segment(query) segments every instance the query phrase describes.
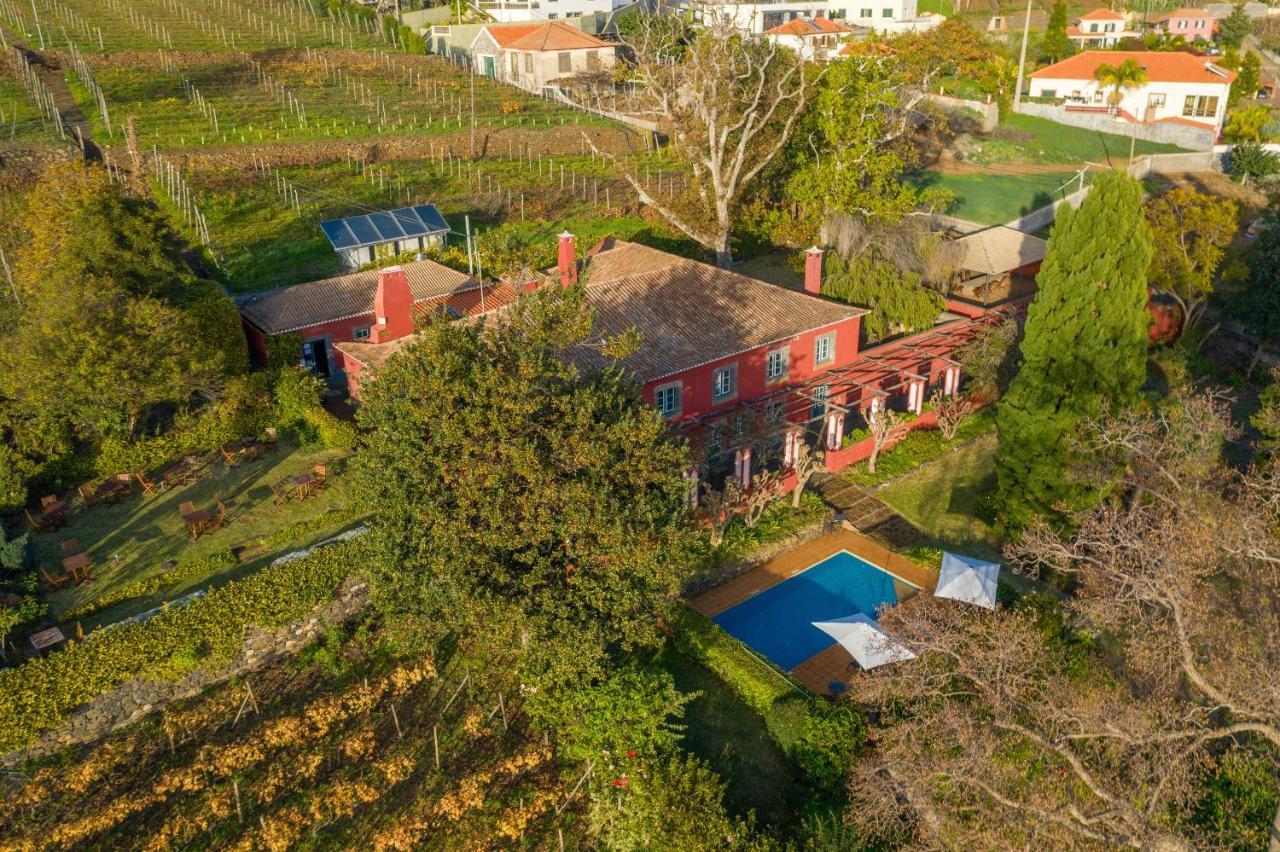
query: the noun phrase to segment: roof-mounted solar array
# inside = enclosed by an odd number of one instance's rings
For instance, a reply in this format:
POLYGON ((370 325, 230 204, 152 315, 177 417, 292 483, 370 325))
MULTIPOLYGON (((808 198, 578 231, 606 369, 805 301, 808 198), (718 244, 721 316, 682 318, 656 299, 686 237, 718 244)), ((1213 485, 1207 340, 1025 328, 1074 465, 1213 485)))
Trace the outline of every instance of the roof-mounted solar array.
POLYGON ((434 204, 416 205, 416 206, 322 222, 321 228, 335 250, 342 251, 400 240, 447 233, 450 228, 434 204))

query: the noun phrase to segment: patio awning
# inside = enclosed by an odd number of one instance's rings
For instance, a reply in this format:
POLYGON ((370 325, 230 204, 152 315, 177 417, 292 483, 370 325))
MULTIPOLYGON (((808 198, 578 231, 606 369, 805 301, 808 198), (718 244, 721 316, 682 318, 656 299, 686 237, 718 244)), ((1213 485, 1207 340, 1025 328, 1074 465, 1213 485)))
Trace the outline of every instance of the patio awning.
POLYGON ((949 598, 987 608, 995 608, 1000 564, 944 552, 934 597, 949 598))
POLYGON ((862 613, 855 614, 827 622, 816 622, 812 625, 827 633, 849 652, 863 669, 871 669, 884 664, 914 659, 916 655, 907 648, 891 640, 874 620, 862 613))

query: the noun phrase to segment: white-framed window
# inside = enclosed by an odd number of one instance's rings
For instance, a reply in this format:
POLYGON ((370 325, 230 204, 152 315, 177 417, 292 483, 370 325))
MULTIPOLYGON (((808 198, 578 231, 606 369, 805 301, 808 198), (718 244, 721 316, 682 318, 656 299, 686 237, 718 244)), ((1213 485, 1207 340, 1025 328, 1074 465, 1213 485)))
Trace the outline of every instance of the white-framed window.
POLYGON ((810 411, 810 418, 813 419, 824 416, 827 411, 827 401, 830 396, 830 385, 823 385, 813 389, 812 395, 813 401, 810 411))
POLYGON ((786 405, 784 400, 774 400, 767 403, 765 409, 765 421, 768 425, 773 426, 779 425, 783 422, 785 415, 785 407, 786 405))
POLYGON ((836 336, 835 332, 831 332, 818 336, 815 340, 814 361, 815 365, 824 365, 834 361, 835 355, 835 340, 836 336))
POLYGON ((533 74, 533 57, 531 53, 526 53, 524 56, 524 69, 526 74, 533 74))
POLYGON ((356 341, 366 340, 370 338, 371 334, 371 327, 367 326, 353 329, 352 334, 352 339, 356 341))
POLYGON ((859 10, 859 18, 869 18, 873 17, 873 9, 865 8, 859 10))
POLYGON ((770 382, 779 380, 787 376, 789 365, 789 347, 784 347, 768 352, 766 358, 766 381, 770 382))
POLYGON ((1215 96, 1191 96, 1185 98, 1182 116, 1187 117, 1214 117, 1218 111, 1219 98, 1215 96))
POLYGON ((568 52, 560 52, 557 55, 559 73, 570 73, 572 65, 571 60, 571 54, 568 52))
POLYGON ((655 405, 666 419, 680 415, 682 408, 682 386, 680 382, 675 382, 655 388, 654 394, 655 405))
POLYGON ((1162 93, 1151 93, 1148 97, 1148 107, 1155 108, 1163 107, 1165 104, 1166 96, 1162 93))
POLYGON ((882 18, 893 18, 893 8, 883 8, 882 13, 882 18))
POLYGON ((513 52, 510 56, 510 70, 513 77, 519 74, 519 55, 513 52))
POLYGON ((737 392, 737 373, 738 369, 736 363, 715 369, 713 373, 713 402, 719 402, 733 398, 737 392))
POLYGON ((722 432, 723 420, 706 425, 706 442, 707 458, 713 458, 718 457, 723 450, 722 432))

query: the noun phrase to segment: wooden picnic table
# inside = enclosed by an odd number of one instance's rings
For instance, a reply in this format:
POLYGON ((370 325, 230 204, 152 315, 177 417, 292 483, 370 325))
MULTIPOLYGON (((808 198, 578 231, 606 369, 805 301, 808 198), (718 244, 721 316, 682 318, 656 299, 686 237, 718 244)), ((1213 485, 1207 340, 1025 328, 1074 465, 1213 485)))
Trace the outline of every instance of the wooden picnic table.
POLYGON ((61 632, 59 628, 54 626, 30 635, 29 639, 34 649, 40 651, 64 641, 65 637, 61 632))
POLYGON ((41 519, 56 526, 65 525, 65 513, 68 505, 66 500, 58 499, 43 506, 41 512, 41 519))
POLYGON ((202 510, 196 510, 191 512, 183 513, 182 517, 191 535, 193 540, 198 539, 211 517, 210 511, 202 510))
POLYGON ((82 552, 65 558, 61 561, 64 567, 71 575, 77 585, 92 579, 87 568, 93 563, 91 557, 86 553, 82 552))
POLYGON ((100 498, 113 503, 132 495, 132 489, 130 485, 114 477, 99 485, 95 490, 95 494, 100 498))
POLYGON ((321 480, 311 473, 308 473, 293 477, 290 480, 298 494, 299 499, 304 499, 314 494, 321 480))

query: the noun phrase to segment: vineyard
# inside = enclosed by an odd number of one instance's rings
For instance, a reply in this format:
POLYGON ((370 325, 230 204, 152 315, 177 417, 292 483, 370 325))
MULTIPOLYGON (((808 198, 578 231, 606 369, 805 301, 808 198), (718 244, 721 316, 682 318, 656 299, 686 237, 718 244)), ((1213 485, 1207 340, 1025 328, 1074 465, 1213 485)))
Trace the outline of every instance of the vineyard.
POLYGON ((297 663, 267 669, 152 717, 120 734, 25 776, 0 801, 0 836, 7 847, 27 849, 100 848, 212 848, 225 849, 346 848, 369 843, 374 849, 527 847, 554 848, 571 837, 581 808, 544 738, 531 732, 519 706, 518 689, 498 670, 492 672, 463 661, 395 660, 374 632, 362 627, 349 636, 336 629, 297 663))
POLYGON ((0 0, 0 30, 6 53, 0 94, 0 145, 62 142, 102 161, 116 178, 148 191, 169 208, 171 219, 190 243, 203 248, 203 268, 237 293, 306 281, 339 271, 338 261, 317 227, 321 220, 409 204, 436 203, 459 235, 468 216, 478 228, 541 219, 611 220, 640 212, 635 190, 623 181, 617 163, 592 155, 582 136, 588 133, 596 147, 644 168, 651 191, 672 194, 684 184, 670 159, 652 151, 648 138, 586 112, 490 80, 424 51, 422 41, 377 18, 367 7, 317 0, 103 0, 0 0))

